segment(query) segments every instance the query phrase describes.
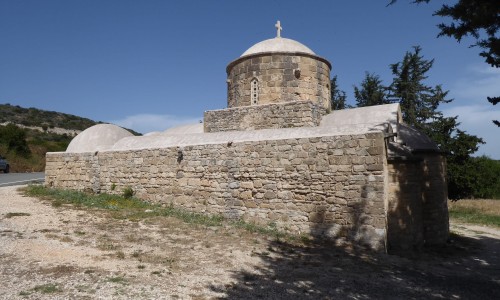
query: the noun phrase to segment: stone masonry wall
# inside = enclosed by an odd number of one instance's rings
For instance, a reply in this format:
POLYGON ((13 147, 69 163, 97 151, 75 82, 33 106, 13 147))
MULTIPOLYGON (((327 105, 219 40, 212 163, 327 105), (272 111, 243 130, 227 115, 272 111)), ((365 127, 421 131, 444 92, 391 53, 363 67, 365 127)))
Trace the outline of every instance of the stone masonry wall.
POLYGON ((423 193, 423 227, 424 239, 426 244, 442 244, 446 242, 449 236, 449 219, 447 202, 448 198, 446 175, 446 160, 445 156, 439 153, 426 153, 419 155, 422 159, 423 193))
POLYGON ((388 234, 387 238, 388 250, 393 252, 398 251, 418 250, 423 246, 424 242, 423 235, 422 187, 421 160, 393 160, 388 163, 388 177, 389 181, 388 196, 388 234))
POLYGON ((94 153, 63 153, 46 154, 46 156, 45 181, 48 186, 83 191, 98 192, 100 189, 100 178, 98 158, 94 153))
POLYGON ((271 128, 313 127, 320 124, 322 115, 325 113, 324 108, 310 101, 297 101, 285 103, 238 107, 221 110, 207 111, 204 114, 204 132, 213 132, 241 130, 251 130, 271 128))
POLYGON ((449 235, 449 227, 447 201, 446 165, 445 158, 439 153, 417 153, 411 160, 390 160, 388 164, 389 183, 388 194, 388 247, 390 251, 419 249, 424 245, 441 244, 445 243, 449 235))
POLYGON ((385 249, 386 222, 385 209, 386 194, 384 180, 385 146, 382 132, 369 134, 248 142, 229 144, 203 145, 146 150, 81 154, 47 153, 46 183, 51 186, 83 190, 99 186, 99 192, 120 193, 127 185, 133 188, 137 196, 150 202, 168 204, 199 212, 223 215, 230 218, 238 218, 258 222, 275 222, 280 228, 293 232, 303 232, 335 238, 348 238, 381 250, 385 249), (112 191, 111 186, 116 184, 116 189, 112 191))
POLYGON ((255 77, 258 81, 258 104, 266 104, 293 101, 308 100, 312 101, 323 107, 327 110, 330 109, 330 65, 326 60, 312 55, 284 53, 275 53, 271 54, 266 54, 254 55, 250 57, 243 57, 233 62, 227 67, 228 81, 228 108, 251 105, 251 82, 255 77))

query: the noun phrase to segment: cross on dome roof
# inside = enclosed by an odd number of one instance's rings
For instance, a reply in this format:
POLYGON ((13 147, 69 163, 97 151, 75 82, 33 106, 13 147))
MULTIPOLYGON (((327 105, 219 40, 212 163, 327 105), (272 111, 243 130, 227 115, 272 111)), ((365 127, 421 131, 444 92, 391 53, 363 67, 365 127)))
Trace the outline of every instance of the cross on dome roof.
POLYGON ((280 38, 281 36, 281 31, 283 28, 282 29, 279 19, 275 25, 276 29, 277 27, 277 38, 280 38))
POLYGON ((277 30, 277 36, 274 38, 265 40, 255 44, 244 52, 240 57, 252 55, 260 53, 276 52, 285 53, 304 53, 308 54, 315 55, 315 54, 311 49, 297 41, 290 39, 281 37, 281 32, 283 29, 279 20, 275 23, 275 27, 277 30))

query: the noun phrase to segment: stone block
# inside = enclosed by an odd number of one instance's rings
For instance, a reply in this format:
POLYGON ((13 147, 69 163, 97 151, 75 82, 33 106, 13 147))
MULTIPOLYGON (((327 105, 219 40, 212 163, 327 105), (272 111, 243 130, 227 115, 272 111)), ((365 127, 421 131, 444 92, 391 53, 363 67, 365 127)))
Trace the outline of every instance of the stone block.
POLYGON ((239 198, 245 200, 251 199, 253 198, 252 193, 251 191, 244 191, 240 193, 239 194, 239 198))
POLYGON ((264 198, 268 199, 272 199, 276 198, 276 193, 272 191, 266 191, 264 194, 264 198))
POLYGON ((240 183, 235 181, 231 182, 228 185, 229 188, 232 189, 236 189, 240 187, 240 183))
POLYGON ((367 165, 366 168, 369 171, 382 171, 384 170, 384 166, 381 164, 369 164, 371 165, 367 165))

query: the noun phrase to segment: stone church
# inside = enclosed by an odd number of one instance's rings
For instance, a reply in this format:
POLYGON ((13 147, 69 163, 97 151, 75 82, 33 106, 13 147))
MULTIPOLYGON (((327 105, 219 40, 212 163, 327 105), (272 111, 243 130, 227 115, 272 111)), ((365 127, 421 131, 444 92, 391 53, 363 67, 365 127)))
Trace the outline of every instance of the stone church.
POLYGON ((102 193, 120 193, 125 187, 131 187, 139 198, 153 203, 170 204, 200 213, 220 214, 226 217, 264 224, 272 223, 288 232, 309 234, 321 238, 353 241, 379 251, 418 250, 424 245, 445 243, 449 232, 444 156, 427 136, 403 123, 399 104, 394 104, 330 111, 330 62, 299 42, 281 37, 281 27, 278 20, 276 37, 256 43, 227 65, 227 108, 204 112, 204 122, 137 136, 115 125, 103 124, 88 128, 73 139, 65 152, 46 153, 46 186, 102 193))

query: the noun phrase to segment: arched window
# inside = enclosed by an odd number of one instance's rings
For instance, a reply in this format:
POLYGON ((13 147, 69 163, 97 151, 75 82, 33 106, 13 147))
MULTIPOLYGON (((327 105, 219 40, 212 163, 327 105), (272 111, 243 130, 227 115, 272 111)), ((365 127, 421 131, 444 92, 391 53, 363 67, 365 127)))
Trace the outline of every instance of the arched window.
POLYGON ((258 103, 259 92, 258 81, 255 77, 251 82, 251 105, 257 105, 258 103))

